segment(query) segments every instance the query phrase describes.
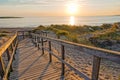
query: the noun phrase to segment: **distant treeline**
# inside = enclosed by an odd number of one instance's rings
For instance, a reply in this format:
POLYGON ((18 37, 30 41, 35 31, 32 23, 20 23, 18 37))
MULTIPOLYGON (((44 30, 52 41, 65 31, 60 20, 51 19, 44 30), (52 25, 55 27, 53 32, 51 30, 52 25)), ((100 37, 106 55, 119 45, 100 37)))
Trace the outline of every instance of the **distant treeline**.
POLYGON ((22 17, 0 17, 0 19, 4 19, 11 18, 24 18, 22 17))

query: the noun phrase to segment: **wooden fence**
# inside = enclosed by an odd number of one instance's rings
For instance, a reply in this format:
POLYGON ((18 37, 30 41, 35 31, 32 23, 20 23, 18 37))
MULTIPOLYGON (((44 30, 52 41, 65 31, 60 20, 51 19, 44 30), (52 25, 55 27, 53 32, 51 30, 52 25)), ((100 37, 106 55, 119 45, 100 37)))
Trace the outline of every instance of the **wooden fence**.
POLYGON ((5 43, 0 47, 0 74, 1 78, 0 79, 4 80, 8 80, 8 77, 11 70, 12 72, 12 62, 15 58, 14 59, 14 54, 15 54, 18 42, 17 37, 18 34, 17 33, 13 36, 5 43), (7 62, 5 59, 3 58, 7 58, 7 62))
MULTIPOLYGON (((49 52, 49 61, 52 62, 52 56, 56 57, 60 62, 61 60, 61 67, 62 65, 61 72, 62 70, 61 75, 64 79, 65 71, 65 65, 67 66, 81 77, 85 79, 86 80, 98 80, 99 75, 100 63, 101 59, 106 59, 117 63, 120 64, 120 52, 108 50, 94 47, 84 45, 71 42, 58 39, 54 39, 54 38, 47 37, 47 35, 43 35, 42 33, 42 35, 28 32, 24 31, 20 31, 22 38, 24 38, 29 35, 29 36, 32 40, 35 45, 39 49, 40 46, 36 45, 40 43, 41 43, 42 51, 43 55, 45 50, 49 52), (65 61, 65 47, 76 49, 80 51, 84 51, 87 54, 89 54, 93 56, 93 62, 92 75, 92 79, 91 79, 87 76, 75 68, 65 61), (54 47, 50 44, 52 43, 56 43, 60 45, 61 47, 61 57, 57 56, 52 50, 51 48, 54 47), (45 48, 44 45, 45 45, 44 42, 48 42, 49 48, 45 48)), ((16 51, 16 49, 18 42, 18 35, 17 33, 12 37, 1 47, 0 48, 0 74, 2 79, 4 80, 8 80, 9 72, 12 71, 12 62, 14 58, 14 55, 16 51), (8 62, 8 64, 4 64, 3 55, 6 54, 7 54, 8 62)))
MULTIPOLYGON (((40 35, 41 34, 30 33, 30 35, 32 39, 32 41, 35 45, 37 48, 37 44, 40 43, 41 43, 42 47, 41 45, 42 49, 42 53, 44 54, 44 50, 48 51, 49 53, 49 61, 52 62, 52 56, 56 57, 59 61, 61 61, 62 68, 61 69, 62 73, 61 74, 64 78, 65 70, 65 65, 67 66, 76 73, 86 80, 98 80, 99 75, 100 63, 101 59, 106 59, 117 63, 120 64, 120 52, 109 50, 104 49, 95 47, 88 46, 84 45, 71 42, 58 39, 56 39, 40 35), (92 75, 92 79, 88 78, 87 76, 76 69, 68 63, 65 60, 65 47, 76 49, 80 51, 84 51, 87 54, 89 54, 93 56, 93 60, 92 75), (59 57, 56 55, 55 54, 52 50, 51 47, 54 47, 50 44, 52 43, 56 43, 60 45, 61 45, 61 57, 59 57), (48 42, 49 46, 49 49, 45 48, 44 46, 44 42, 48 42)), ((39 50, 39 45, 38 48, 39 50)))

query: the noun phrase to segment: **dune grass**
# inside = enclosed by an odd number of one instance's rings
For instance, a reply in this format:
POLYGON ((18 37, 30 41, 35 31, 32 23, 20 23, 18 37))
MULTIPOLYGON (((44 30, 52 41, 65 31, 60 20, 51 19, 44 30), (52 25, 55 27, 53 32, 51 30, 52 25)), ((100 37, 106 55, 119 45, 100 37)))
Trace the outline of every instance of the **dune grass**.
POLYGON ((85 25, 81 26, 71 25, 64 25, 66 24, 60 25, 53 25, 53 24, 46 27, 46 26, 41 25, 34 29, 33 32, 38 31, 36 30, 40 30, 51 31, 55 33, 58 39, 62 39, 63 36, 65 37, 64 39, 70 41, 74 42, 88 45, 92 45, 93 47, 94 43, 93 45, 89 40, 90 36, 89 38, 89 34, 93 35, 95 36, 91 36, 96 39, 96 38, 98 39, 107 40, 105 39, 116 40, 120 40, 120 36, 119 38, 120 34, 119 23, 115 23, 113 24, 104 24, 100 26, 91 26, 85 25), (85 37, 88 36, 88 38, 85 37), (82 35, 82 39, 81 37, 82 35))

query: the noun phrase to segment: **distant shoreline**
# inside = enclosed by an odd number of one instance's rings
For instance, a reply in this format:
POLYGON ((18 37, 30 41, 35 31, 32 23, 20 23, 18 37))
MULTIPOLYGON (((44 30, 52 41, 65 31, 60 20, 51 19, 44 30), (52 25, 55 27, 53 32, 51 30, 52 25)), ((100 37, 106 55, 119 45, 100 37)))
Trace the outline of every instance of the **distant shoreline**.
POLYGON ((112 15, 115 16, 120 16, 120 15, 112 15))
POLYGON ((23 17, 0 17, 0 19, 5 19, 16 18, 25 18, 23 17))

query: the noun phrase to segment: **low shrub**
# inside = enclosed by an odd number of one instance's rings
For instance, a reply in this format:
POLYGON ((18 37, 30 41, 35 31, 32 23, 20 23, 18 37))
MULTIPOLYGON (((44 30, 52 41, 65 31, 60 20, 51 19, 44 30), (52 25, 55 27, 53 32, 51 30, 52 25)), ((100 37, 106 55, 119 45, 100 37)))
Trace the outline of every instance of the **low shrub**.
POLYGON ((6 34, 0 33, 0 37, 8 36, 6 34))

